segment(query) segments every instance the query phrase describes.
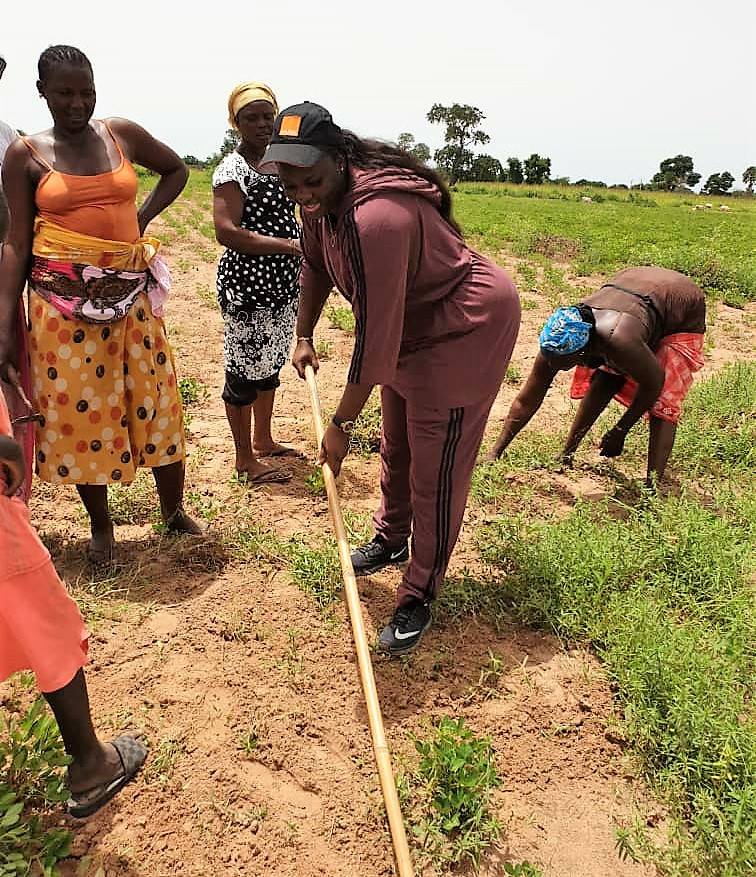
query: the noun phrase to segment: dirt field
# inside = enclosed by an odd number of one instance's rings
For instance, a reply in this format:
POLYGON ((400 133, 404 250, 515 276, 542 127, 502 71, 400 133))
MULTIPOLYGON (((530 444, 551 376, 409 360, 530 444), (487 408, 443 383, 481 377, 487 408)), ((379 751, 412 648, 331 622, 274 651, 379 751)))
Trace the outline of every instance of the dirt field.
MULTIPOLYGON (((215 264, 195 257, 211 245, 193 233, 167 249, 174 271, 174 294, 167 319, 181 377, 193 377, 207 385, 208 397, 191 409, 188 507, 210 519, 207 539, 169 539, 154 532, 149 503, 135 523, 118 526, 118 575, 93 584, 82 562, 87 530, 75 492, 37 485, 32 513, 64 576, 77 593, 94 629, 88 678, 96 721, 104 733, 139 726, 149 734, 153 753, 144 775, 98 815, 75 829, 74 858, 62 867, 65 877, 198 877, 202 875, 332 875, 374 877, 395 873, 348 625, 342 605, 329 617, 291 582, 285 569, 265 560, 238 561, 223 536, 241 519, 263 523, 280 536, 299 534, 316 539, 331 533, 326 503, 303 484, 313 469, 314 447, 306 389, 288 367, 276 405, 275 437, 300 449, 308 458, 294 463, 291 483, 248 490, 232 482, 233 451, 220 397, 222 381, 221 320, 213 301, 215 264)), ((498 632, 472 617, 465 624, 434 625, 417 655, 398 663, 376 656, 375 669, 390 744, 397 756, 412 754, 409 732, 423 733, 430 716, 463 716, 474 731, 491 736, 503 782, 494 799, 505 830, 501 847, 485 864, 483 874, 502 875, 502 861, 531 860, 549 877, 635 877, 652 871, 617 859, 613 826, 634 817, 636 805, 650 822, 664 818, 638 787, 617 731, 611 693, 598 661, 584 650, 566 650, 548 634, 512 625, 498 632), (504 668, 490 692, 479 684, 493 652, 504 668)), ((716 307, 707 371, 739 356, 752 341, 752 313, 716 307)), ((378 498, 378 459, 353 456, 340 480, 344 507, 359 515, 371 513, 378 498)), ((333 343, 331 357, 322 364, 319 381, 324 410, 333 410, 345 375, 352 339, 323 320, 317 336, 333 343)), ((579 495, 602 496, 610 487, 595 469, 580 465, 571 475, 537 474, 550 482, 550 503, 568 508, 579 495)), ((396 570, 360 582, 367 631, 377 633, 391 612, 396 570)), ((524 377, 535 352, 535 334, 549 306, 539 299, 525 315, 513 363, 524 377)), ((471 537, 491 510, 472 503, 450 575, 480 564, 471 537)), ((562 379, 535 426, 546 429, 570 409, 562 379)), ((518 387, 504 384, 489 429, 489 439, 518 387)), ((507 508, 518 509, 518 480, 514 478, 507 508)))

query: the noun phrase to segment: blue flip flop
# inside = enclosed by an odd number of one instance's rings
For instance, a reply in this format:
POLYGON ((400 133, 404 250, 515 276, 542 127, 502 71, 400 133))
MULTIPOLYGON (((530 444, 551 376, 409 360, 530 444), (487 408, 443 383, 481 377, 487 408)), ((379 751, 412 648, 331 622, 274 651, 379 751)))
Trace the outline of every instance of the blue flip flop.
POLYGON ((126 784, 136 775, 146 760, 148 750, 146 746, 133 736, 124 734, 111 741, 119 756, 122 768, 121 773, 109 782, 85 791, 71 794, 66 806, 67 811, 70 816, 81 819, 90 816, 99 810, 121 791, 126 784))

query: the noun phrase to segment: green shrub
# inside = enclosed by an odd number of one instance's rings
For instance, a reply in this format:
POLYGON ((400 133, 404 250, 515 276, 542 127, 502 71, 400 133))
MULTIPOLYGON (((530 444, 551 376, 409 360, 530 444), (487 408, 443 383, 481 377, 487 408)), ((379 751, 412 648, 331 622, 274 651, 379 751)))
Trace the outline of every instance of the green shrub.
POLYGON ((354 334, 355 328, 355 318, 351 308, 343 306, 329 306, 326 310, 326 315, 333 326, 343 331, 348 334, 354 334))
POLYGON ((414 738, 415 748, 420 757, 416 770, 401 777, 399 788, 423 857, 444 868, 468 863, 477 871, 483 854, 500 836, 501 826, 491 811, 491 794, 500 784, 494 760, 494 752, 489 739, 476 737, 463 720, 442 717, 434 727, 429 739, 414 738))
POLYGON ((46 827, 52 818, 52 811, 68 798, 63 769, 68 763, 54 718, 49 713, 44 699, 39 697, 23 716, 0 717, 0 877, 21 877, 35 871, 47 877, 57 874, 56 864, 69 854, 70 832, 46 827))

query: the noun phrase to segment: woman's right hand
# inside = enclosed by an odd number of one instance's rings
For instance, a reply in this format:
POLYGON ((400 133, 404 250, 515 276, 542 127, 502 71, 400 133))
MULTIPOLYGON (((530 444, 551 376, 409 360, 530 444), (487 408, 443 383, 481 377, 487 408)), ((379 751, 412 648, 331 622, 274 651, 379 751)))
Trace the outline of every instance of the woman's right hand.
POLYGON ((295 348, 292 359, 292 364, 301 379, 305 379, 305 370, 308 365, 312 367, 316 373, 319 368, 319 361, 314 347, 311 341, 304 340, 299 340, 295 348))

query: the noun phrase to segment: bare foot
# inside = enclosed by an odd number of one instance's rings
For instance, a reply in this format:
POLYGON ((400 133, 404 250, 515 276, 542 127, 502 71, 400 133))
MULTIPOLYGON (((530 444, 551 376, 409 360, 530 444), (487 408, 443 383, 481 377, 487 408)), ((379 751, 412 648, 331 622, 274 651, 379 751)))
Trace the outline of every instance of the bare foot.
POLYGON ((270 443, 263 445, 255 445, 254 449, 255 453, 258 457, 280 457, 287 456, 302 457, 301 452, 290 446, 271 441, 270 443))
POLYGON ((196 522, 180 507, 165 523, 167 532, 179 534, 203 535, 204 531, 202 527, 196 522))
POLYGON ((113 559, 115 544, 114 533, 112 527, 99 531, 92 531, 91 539, 86 551, 88 561, 93 565, 102 565, 111 563, 113 559))

